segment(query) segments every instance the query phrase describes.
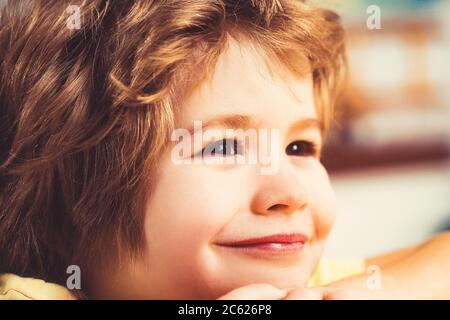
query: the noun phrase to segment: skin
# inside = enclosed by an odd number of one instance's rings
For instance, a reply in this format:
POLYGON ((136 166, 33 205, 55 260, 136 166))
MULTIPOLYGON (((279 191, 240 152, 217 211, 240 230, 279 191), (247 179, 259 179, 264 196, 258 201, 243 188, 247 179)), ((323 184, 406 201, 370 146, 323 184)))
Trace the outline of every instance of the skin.
MULTIPOLYGON (((284 69, 279 75, 271 74, 260 51, 248 45, 232 41, 219 60, 212 78, 196 88, 183 105, 178 115, 180 128, 190 128, 195 120, 205 121, 218 116, 238 114, 251 118, 261 128, 279 130, 279 145, 272 155, 279 158, 279 170, 273 175, 261 175, 262 164, 197 164, 177 165, 172 161, 170 149, 161 157, 158 167, 157 183, 147 204, 145 223, 147 250, 142 260, 135 261, 115 275, 109 275, 103 283, 97 283, 97 298, 118 298, 215 299, 239 287, 257 283, 268 283, 280 289, 305 286, 319 261, 335 218, 335 197, 326 171, 319 160, 322 139, 320 127, 292 128, 296 123, 307 118, 317 119, 311 76, 296 78, 284 69), (281 233, 302 233, 309 239, 299 254, 285 256, 252 256, 216 245, 227 241, 251 238, 281 233), (318 146, 319 153, 313 154, 288 155, 285 148, 294 141, 310 141, 318 146)), ((224 131, 225 127, 216 124, 214 128, 224 131)))
MULTIPOLYGON (((297 121, 308 118, 317 119, 310 76, 295 77, 280 66, 275 66, 280 75, 269 72, 261 52, 243 43, 230 42, 229 47, 221 57, 211 80, 200 85, 185 101, 178 113, 179 128, 190 128, 195 120, 205 121, 219 116, 235 114, 245 115, 258 123, 258 128, 279 129, 279 144, 273 154, 279 158, 279 170, 273 175, 261 175, 262 164, 174 164, 171 152, 174 146, 170 145, 161 157, 154 179, 156 183, 147 204, 145 219, 146 251, 141 259, 130 262, 120 269, 97 276, 89 296, 96 298, 129 299, 284 299, 288 300, 437 298, 450 299, 450 234, 446 233, 432 239, 424 244, 366 260, 367 265, 378 264, 382 273, 382 290, 367 290, 367 274, 356 275, 319 288, 306 288, 307 283, 319 261, 335 218, 335 197, 326 171, 320 162, 321 132, 317 127, 292 130, 297 121), (299 254, 282 256, 250 255, 232 249, 221 247, 218 243, 281 233, 302 233, 310 238, 299 254), (286 147, 295 141, 310 141, 318 145, 319 153, 295 155, 286 153, 286 147)), ((223 138, 231 138, 223 133, 226 128, 217 124, 213 127, 220 130, 223 138)), ((197 149, 192 150, 192 157, 207 145, 207 140, 197 149)))
POLYGON ((450 299, 450 280, 449 276, 450 264, 450 232, 444 232, 419 245, 403 249, 366 260, 366 265, 377 265, 381 272, 381 288, 374 290, 368 289, 367 285, 368 275, 364 274, 356 275, 334 282, 322 287, 310 288, 297 287, 286 290, 281 290, 269 284, 258 284, 241 287, 219 298, 224 300, 235 299, 239 300, 244 299, 295 300, 373 300, 423 299, 450 299))
POLYGON ((375 299, 450 299, 450 232, 444 232, 433 237, 427 241, 419 245, 403 249, 366 260, 366 265, 376 265, 380 267, 382 284, 381 290, 368 290, 366 285, 367 275, 357 275, 331 283, 329 287, 335 288, 339 294, 332 296, 341 299, 352 299, 356 298, 375 299))

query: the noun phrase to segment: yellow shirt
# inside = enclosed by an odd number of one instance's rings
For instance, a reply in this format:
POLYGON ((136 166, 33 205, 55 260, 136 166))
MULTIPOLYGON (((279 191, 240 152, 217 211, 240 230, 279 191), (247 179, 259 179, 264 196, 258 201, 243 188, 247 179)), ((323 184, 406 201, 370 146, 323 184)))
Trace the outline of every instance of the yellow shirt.
POLYGON ((313 287, 322 286, 335 281, 358 274, 362 274, 366 272, 366 268, 365 261, 361 259, 331 259, 323 258, 319 263, 313 275, 308 283, 308 287, 313 287))
MULTIPOLYGON (((31 278, 26 278, 11 274, 2 274, 0 277, 0 300, 73 300, 75 298, 69 290, 62 286, 56 284, 45 282, 42 280, 31 278)), ((337 280, 353 275, 359 274, 365 272, 365 265, 363 260, 334 260, 322 259, 315 271, 308 284, 311 287, 324 285, 337 280)))
POLYGON ((0 300, 74 300, 75 298, 68 289, 62 286, 37 279, 20 277, 13 274, 2 274, 0 277, 0 300))

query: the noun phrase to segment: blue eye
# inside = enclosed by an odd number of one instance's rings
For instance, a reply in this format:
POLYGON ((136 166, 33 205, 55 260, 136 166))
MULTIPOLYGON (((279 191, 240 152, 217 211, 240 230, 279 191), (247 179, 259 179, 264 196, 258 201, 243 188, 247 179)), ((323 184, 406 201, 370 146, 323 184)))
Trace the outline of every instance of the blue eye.
POLYGON ((285 151, 287 155, 300 156, 317 156, 319 151, 317 146, 315 143, 303 140, 299 140, 291 143, 287 146, 285 151))
POLYGON ((220 156, 224 157, 238 155, 243 155, 243 147, 241 142, 235 139, 223 139, 210 144, 204 148, 198 153, 195 155, 204 157, 213 156, 220 156))

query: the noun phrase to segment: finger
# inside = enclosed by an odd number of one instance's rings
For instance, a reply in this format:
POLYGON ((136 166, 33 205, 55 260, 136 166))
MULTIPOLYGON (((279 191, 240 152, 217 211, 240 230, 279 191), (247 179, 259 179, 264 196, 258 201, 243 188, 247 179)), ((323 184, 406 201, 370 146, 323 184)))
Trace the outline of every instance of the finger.
POLYGON ((383 291, 373 290, 351 289, 341 288, 343 289, 337 289, 329 290, 324 296, 324 300, 378 300, 383 299, 381 300, 396 299, 395 295, 389 294, 383 291))
POLYGON ((323 300, 361 300, 386 299, 387 297, 383 291, 376 291, 351 288, 327 287, 319 287, 315 289, 322 291, 323 300))
POLYGON ((218 300, 279 300, 286 296, 287 292, 268 284, 253 284, 235 289, 231 291, 225 295, 218 298, 218 300))
POLYGON ((312 289, 308 288, 299 288, 289 291, 285 298, 282 300, 322 300, 323 298, 322 292, 319 290, 312 289))

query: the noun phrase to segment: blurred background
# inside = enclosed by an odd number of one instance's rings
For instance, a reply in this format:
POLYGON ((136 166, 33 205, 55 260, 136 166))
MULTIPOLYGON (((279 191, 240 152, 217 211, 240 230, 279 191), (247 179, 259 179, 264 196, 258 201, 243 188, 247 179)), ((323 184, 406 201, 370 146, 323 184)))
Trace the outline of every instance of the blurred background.
POLYGON ((450 229, 450 1, 446 0, 358 0, 346 1, 319 0, 311 1, 339 12, 346 27, 351 81, 337 108, 336 123, 330 134, 324 153, 323 163, 329 171, 331 180, 337 194, 338 206, 338 215, 335 227, 329 240, 325 256, 334 258, 369 257, 403 247, 417 244, 444 230, 450 229), (370 29, 367 25, 367 20, 373 22, 373 13, 379 8, 381 29, 370 29))

